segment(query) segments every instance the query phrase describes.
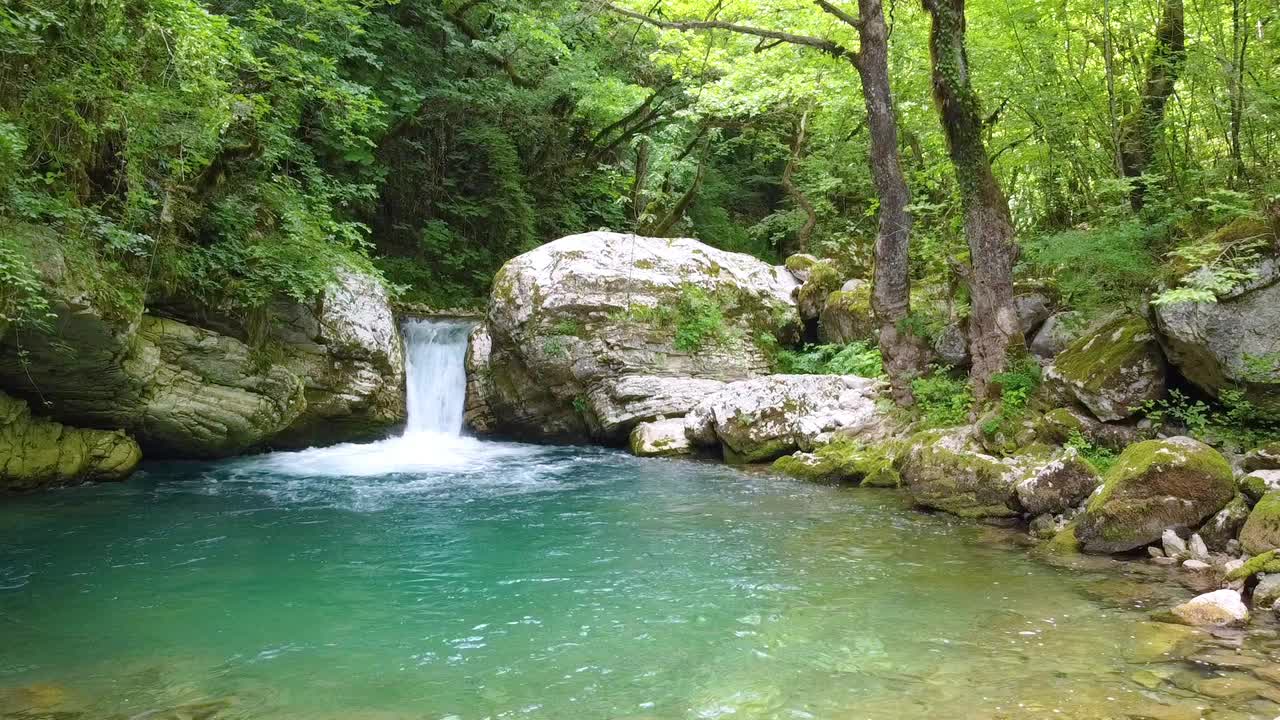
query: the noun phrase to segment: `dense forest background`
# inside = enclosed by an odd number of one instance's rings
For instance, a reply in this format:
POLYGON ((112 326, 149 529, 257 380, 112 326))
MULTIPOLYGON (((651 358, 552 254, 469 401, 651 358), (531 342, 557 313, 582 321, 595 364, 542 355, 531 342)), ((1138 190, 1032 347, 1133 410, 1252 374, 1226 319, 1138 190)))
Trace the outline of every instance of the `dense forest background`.
MULTIPOLYGON (((11 0, 0 7, 0 214, 5 222, 56 226, 70 261, 120 313, 180 297, 249 316, 279 297, 311 298, 342 263, 377 268, 404 300, 451 307, 481 303, 493 274, 507 258, 561 235, 601 228, 688 237, 774 261, 801 250, 837 259, 856 274, 871 263, 879 205, 867 159, 868 125, 858 76, 843 58, 806 46, 715 27, 742 24, 860 46, 855 27, 801 0, 367 0, 11 0), (701 22, 692 33, 639 21, 625 11, 666 22, 701 22)), ((1010 203, 1021 277, 1053 277, 1066 305, 1085 310, 1138 302, 1171 260, 1228 280, 1236 258, 1251 252, 1249 244, 1200 240, 1217 228, 1262 217, 1280 192, 1280 7, 1267 0, 1043 0, 971 0, 966 6, 968 66, 988 158, 1010 203), (1150 127, 1138 127, 1155 93, 1166 103, 1150 127), (1136 174, 1128 156, 1135 141, 1150 155, 1136 174), (1172 13, 1185 31, 1176 42, 1167 33, 1172 13)), ((947 289, 932 309, 951 318, 968 312, 955 261, 966 257, 961 198, 931 89, 929 4, 905 0, 884 5, 900 151, 915 220, 909 271, 919 286, 947 289)), ((0 233, 0 317, 4 323, 38 322, 43 309, 31 259, 9 232, 0 233)))

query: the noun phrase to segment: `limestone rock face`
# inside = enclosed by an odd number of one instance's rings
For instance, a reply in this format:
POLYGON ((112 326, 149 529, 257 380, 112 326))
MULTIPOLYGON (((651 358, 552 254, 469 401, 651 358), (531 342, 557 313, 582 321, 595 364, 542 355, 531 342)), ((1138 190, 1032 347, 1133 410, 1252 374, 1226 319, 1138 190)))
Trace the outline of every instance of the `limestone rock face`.
POLYGON ((1052 359, 1068 347, 1079 336, 1079 313, 1067 311, 1054 314, 1048 317, 1032 337, 1028 346, 1030 351, 1036 356, 1047 359, 1052 359))
POLYGON ((642 423, 633 428, 630 437, 630 448, 632 453, 640 457, 672 457, 691 454, 693 450, 684 432, 684 422, 682 418, 675 418, 642 423))
POLYGON ((1155 306, 1155 320, 1167 357, 1183 376, 1210 395, 1218 397, 1224 389, 1241 388, 1245 398, 1260 411, 1274 417, 1280 417, 1280 331, 1280 257, 1267 257, 1254 268, 1255 279, 1221 296, 1213 303, 1185 302, 1155 306))
MULTIPOLYGON (((468 393, 467 415, 474 430, 534 439, 596 440, 623 443, 637 423, 684 414, 723 382, 752 378, 770 371, 768 348, 774 339, 797 339, 801 322, 792 295, 798 284, 790 272, 742 254, 724 252, 695 241, 598 232, 566 237, 510 260, 497 274, 483 331, 489 338, 485 378, 468 393)), ((473 339, 472 354, 474 365, 482 353, 473 339)))
POLYGON ((383 293, 371 277, 348 272, 316 307, 278 306, 271 315, 272 351, 254 350, 222 322, 208 321, 217 331, 174 317, 145 314, 126 318, 102 309, 64 262, 54 238, 37 243, 38 264, 54 318, 50 322, 52 333, 26 333, 19 349, 13 336, 0 343, 0 386, 23 399, 44 401, 43 410, 59 421, 79 427, 126 430, 149 455, 197 458, 223 457, 270 446, 277 437, 284 446, 345 439, 352 427, 384 426, 403 417, 402 385, 403 363, 399 338, 383 293))
POLYGON ((1156 542, 1167 528, 1196 528, 1228 504, 1236 494, 1230 465, 1217 451, 1191 438, 1177 437, 1166 440, 1154 440, 1138 443, 1125 450, 1105 476, 1103 485, 1091 498, 1076 530, 1076 536, 1085 552, 1096 553, 1126 552, 1156 542))
POLYGON ((693 444, 701 446, 720 444, 727 460, 734 462, 756 462, 770 460, 799 449, 809 450, 832 433, 838 432, 845 438, 878 439, 885 429, 886 419, 875 405, 884 383, 855 376, 775 375, 757 379, 729 383, 694 407, 685 418, 685 433, 693 444))
POLYGON ((467 381, 465 395, 464 425, 481 434, 490 434, 496 431, 499 423, 490 405, 494 394, 490 364, 492 342, 485 324, 480 322, 470 333, 464 362, 467 381))
POLYGON ((141 459, 141 453, 136 443, 123 432, 79 429, 68 427, 54 421, 32 416, 27 403, 0 393, 0 492, 33 490, 48 487, 88 482, 122 480, 130 474, 141 459))
POLYGON ((1047 513, 1058 514, 1076 506, 1093 492, 1101 482, 1096 472, 1079 454, 1074 448, 1068 448, 1049 462, 1034 468, 1016 487, 1017 496, 1024 510, 1034 515, 1047 513))
POLYGON ((1144 402, 1158 399, 1164 394, 1166 369, 1164 360, 1154 334, 1142 318, 1134 316, 1119 316, 1086 334, 1067 347, 1045 371, 1045 379, 1062 392, 1072 396, 1090 410, 1097 419, 1107 422, 1123 420, 1133 416, 1144 402))
POLYGON ((937 431, 926 431, 913 437, 909 442, 911 446, 901 470, 902 477, 914 502, 918 505, 966 518, 996 518, 1017 516, 1020 510, 1015 487, 1020 470, 1016 465, 982 453, 970 447, 967 437, 957 434, 947 434, 937 431))
POLYGON ((1219 627, 1244 625, 1249 620, 1249 613, 1238 592, 1230 589, 1223 589, 1198 596, 1187 602, 1172 609, 1172 614, 1182 622, 1194 626, 1210 626, 1219 627))
POLYGON ((1280 547, 1280 492, 1271 492, 1264 496, 1252 510, 1240 532, 1239 537, 1242 547, 1251 554, 1260 554, 1280 547))
POLYGON ((844 288, 829 295, 819 317, 819 338, 824 344, 846 344, 856 341, 873 339, 876 328, 875 320, 871 304, 871 289, 869 283, 859 280, 851 280, 845 284, 844 288))
POLYGON ((799 452, 779 458, 772 467, 776 471, 800 479, 826 483, 856 483, 871 487, 897 487, 901 482, 900 475, 895 468, 892 455, 886 448, 874 445, 869 447, 860 443, 844 440, 838 440, 817 448, 812 452, 799 452))
POLYGON ((295 306, 282 314, 281 328, 276 334, 286 351, 283 365, 304 381, 306 404, 302 413, 280 434, 269 440, 274 447, 294 447, 369 439, 385 433, 388 428, 404 421, 406 415, 404 385, 405 363, 401 337, 385 288, 374 277, 348 270, 339 271, 339 279, 315 306, 295 306))

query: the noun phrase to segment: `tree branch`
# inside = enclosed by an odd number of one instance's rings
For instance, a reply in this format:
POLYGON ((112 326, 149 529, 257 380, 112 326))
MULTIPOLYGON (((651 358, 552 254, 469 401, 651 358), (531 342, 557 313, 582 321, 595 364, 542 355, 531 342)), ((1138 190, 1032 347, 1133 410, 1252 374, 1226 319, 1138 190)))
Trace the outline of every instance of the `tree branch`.
POLYGON ((620 7, 609 2, 603 2, 603 6, 620 15, 664 29, 687 31, 719 29, 813 48, 837 58, 845 58, 856 62, 858 53, 830 40, 715 20, 707 21, 664 21, 620 7))
POLYGON ((826 0, 814 0, 815 4, 824 11, 836 17, 845 23, 857 29, 861 29, 863 25, 863 21, 859 18, 852 15, 831 3, 826 0))

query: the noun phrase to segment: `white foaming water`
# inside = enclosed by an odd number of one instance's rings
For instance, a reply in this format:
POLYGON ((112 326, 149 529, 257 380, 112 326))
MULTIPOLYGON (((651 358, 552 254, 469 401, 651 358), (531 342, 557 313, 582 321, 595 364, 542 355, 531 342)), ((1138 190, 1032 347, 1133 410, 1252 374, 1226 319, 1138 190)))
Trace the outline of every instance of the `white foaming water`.
POLYGON ((433 476, 476 475, 512 457, 538 454, 537 448, 513 444, 486 442, 462 436, 466 378, 464 360, 471 323, 455 320, 411 320, 403 328, 406 356, 406 395, 408 419, 404 435, 373 443, 349 443, 295 452, 272 453, 242 460, 239 468, 252 472, 261 471, 297 477, 366 477, 390 475, 433 476))
POLYGON ((458 436, 462 428, 466 380, 464 362, 468 336, 472 325, 462 321, 412 320, 405 324, 404 337, 406 352, 406 378, 408 419, 405 436, 426 432, 458 436))

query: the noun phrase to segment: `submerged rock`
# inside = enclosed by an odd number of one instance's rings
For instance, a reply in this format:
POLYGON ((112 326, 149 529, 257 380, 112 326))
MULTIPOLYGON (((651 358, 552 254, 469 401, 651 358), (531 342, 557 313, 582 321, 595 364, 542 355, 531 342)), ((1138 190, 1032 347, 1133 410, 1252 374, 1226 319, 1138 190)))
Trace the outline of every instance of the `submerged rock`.
POLYGON ((1045 379, 1062 393, 1068 394, 1087 407, 1096 418, 1105 422, 1124 420, 1133 416, 1145 402, 1159 399, 1164 394, 1166 369, 1164 360, 1154 334, 1144 319, 1136 316, 1119 316, 1084 335, 1065 349, 1045 371, 1045 379))
POLYGON ((887 428, 886 418, 875 405, 884 383, 855 376, 775 375, 758 379, 729 383, 694 407, 685 418, 686 433, 693 444, 703 446, 719 443, 727 460, 734 462, 756 462, 770 460, 799 449, 811 449, 826 435, 838 431, 845 438, 878 439, 887 428))
POLYGON ((1271 492, 1264 496, 1251 511, 1239 535, 1239 539, 1244 549, 1251 554, 1260 554, 1280 547, 1280 492, 1271 492))
POLYGON ((682 418, 664 419, 639 424, 631 432, 629 442, 630 451, 638 457, 672 457, 691 454, 693 450, 684 432, 684 422, 682 418))
POLYGON ((1068 448, 1049 462, 1036 467, 1016 485, 1017 496, 1024 510, 1034 515, 1045 513, 1060 513, 1076 506, 1091 494, 1101 482, 1097 472, 1080 455, 1074 448, 1068 448))
POLYGON ((86 482, 122 480, 132 472, 142 457, 136 443, 123 432, 72 428, 51 420, 31 416, 27 403, 0 393, 0 491, 21 491, 86 482))
POLYGON ((1187 602, 1174 607, 1171 612, 1174 617, 1187 625, 1220 627, 1245 625, 1249 618, 1249 612, 1237 590, 1223 589, 1198 596, 1187 602))
POLYGON ((476 343, 486 334, 489 339, 485 376, 468 390, 467 420, 474 431, 537 439, 598 440, 623 443, 637 424, 661 417, 683 416, 723 382, 752 378, 770 371, 770 351, 777 341, 798 338, 800 321, 792 295, 798 284, 790 272, 742 254, 721 251, 693 240, 657 238, 601 232, 565 237, 509 261, 496 276, 483 332, 473 337, 472 357, 480 358, 476 343))
POLYGON ((1123 552, 1140 548, 1158 540, 1167 528, 1195 528, 1224 507, 1235 495, 1231 467, 1217 451, 1191 438, 1178 437, 1167 440, 1146 441, 1127 448, 1106 475, 1103 486, 1090 499, 1076 532, 1085 552, 1097 553, 1123 552))

